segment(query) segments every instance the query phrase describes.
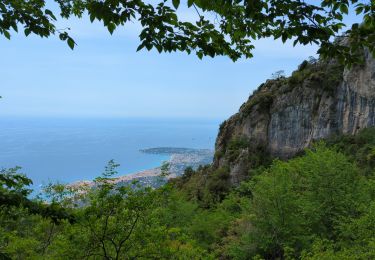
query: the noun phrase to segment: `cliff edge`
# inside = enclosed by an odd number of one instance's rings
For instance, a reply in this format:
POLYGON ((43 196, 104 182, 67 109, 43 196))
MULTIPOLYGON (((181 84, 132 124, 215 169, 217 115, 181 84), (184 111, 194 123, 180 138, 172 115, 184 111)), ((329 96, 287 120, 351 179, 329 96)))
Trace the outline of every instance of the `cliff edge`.
POLYGON ((312 141, 338 134, 356 134, 360 129, 375 125, 375 60, 368 51, 364 51, 365 62, 349 69, 345 68, 336 61, 326 61, 316 60, 304 61, 290 77, 280 77, 272 80, 268 80, 257 89, 241 107, 240 111, 221 124, 215 147, 214 168, 229 167, 232 184, 236 184, 243 180, 249 175, 249 171, 260 161, 276 157, 283 158, 288 158, 295 155, 311 144, 312 141))

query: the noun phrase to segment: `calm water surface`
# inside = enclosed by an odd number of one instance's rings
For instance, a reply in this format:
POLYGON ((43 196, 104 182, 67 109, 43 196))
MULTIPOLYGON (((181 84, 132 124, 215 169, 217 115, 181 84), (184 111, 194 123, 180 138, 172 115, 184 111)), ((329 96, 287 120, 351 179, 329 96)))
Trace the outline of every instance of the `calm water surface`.
POLYGON ((142 154, 139 150, 145 148, 166 146, 194 148, 208 148, 213 149, 220 121, 216 120, 207 120, 145 119, 83 119, 31 118, 0 118, 0 168, 6 167, 21 166, 24 174, 33 179, 35 187, 50 181, 70 182, 81 180, 90 180, 101 174, 107 162, 112 159, 121 164, 118 174, 123 175, 158 166, 169 157, 161 155, 142 154))

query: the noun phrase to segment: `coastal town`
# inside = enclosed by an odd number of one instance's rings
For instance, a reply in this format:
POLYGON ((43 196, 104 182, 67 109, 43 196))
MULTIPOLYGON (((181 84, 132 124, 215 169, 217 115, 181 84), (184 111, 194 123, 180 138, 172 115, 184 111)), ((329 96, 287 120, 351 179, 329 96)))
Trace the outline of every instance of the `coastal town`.
MULTIPOLYGON (((168 179, 177 177, 182 175, 186 168, 190 167, 196 169, 201 165, 211 164, 213 159, 214 151, 207 149, 179 148, 170 147, 158 147, 139 150, 143 153, 150 154, 161 154, 168 155, 169 159, 163 163, 158 167, 149 169, 134 173, 127 174, 122 176, 113 178, 113 182, 119 185, 132 185, 135 181, 138 185, 152 187, 156 188, 167 182, 168 179)), ((72 186, 83 186, 94 187, 94 181, 78 181, 70 185, 72 186)))
POLYGON ((155 148, 142 149, 141 152, 151 154, 165 154, 171 157, 159 167, 154 168, 116 178, 114 182, 121 184, 121 185, 130 183, 136 180, 140 185, 145 186, 157 187, 166 182, 168 179, 177 177, 182 175, 187 167, 191 167, 194 169, 198 168, 201 165, 206 165, 212 163, 214 152, 208 149, 179 148, 178 148, 170 147, 159 147, 155 148))

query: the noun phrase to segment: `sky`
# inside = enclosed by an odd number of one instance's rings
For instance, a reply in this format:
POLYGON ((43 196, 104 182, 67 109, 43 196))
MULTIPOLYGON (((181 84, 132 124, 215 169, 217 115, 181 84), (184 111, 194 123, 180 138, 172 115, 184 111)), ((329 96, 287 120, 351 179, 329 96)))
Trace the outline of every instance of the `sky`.
MULTIPOLYGON (((21 34, 13 34, 10 41, 0 36, 0 113, 0 117, 100 117, 197 118, 224 119, 237 112, 240 106, 259 85, 270 77, 273 72, 283 69, 288 75, 305 59, 311 56, 316 56, 317 46, 312 45, 292 47, 291 43, 284 44, 270 39, 255 42, 254 58, 247 60, 243 59, 234 63, 227 57, 204 58, 200 60, 194 55, 188 55, 184 53, 160 54, 154 50, 149 52, 145 50, 137 52, 139 27, 135 24, 130 24, 115 31, 112 36, 99 22, 90 23, 87 19, 72 19, 61 23, 61 28, 67 25, 71 28, 70 33, 78 44, 73 51, 56 37, 41 39, 35 36, 26 37, 21 34)), ((195 15, 187 12, 185 17, 195 15)))

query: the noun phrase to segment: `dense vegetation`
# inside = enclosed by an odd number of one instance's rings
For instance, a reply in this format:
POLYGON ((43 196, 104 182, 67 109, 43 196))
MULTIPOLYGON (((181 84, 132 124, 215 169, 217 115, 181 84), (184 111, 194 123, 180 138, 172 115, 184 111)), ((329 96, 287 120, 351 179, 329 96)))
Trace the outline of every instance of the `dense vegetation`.
POLYGON ((170 0, 149 1, 144 0, 62 0, 46 1, 42 0, 2 0, 0 4, 0 36, 10 39, 12 34, 22 30, 26 36, 33 34, 43 37, 57 35, 73 49, 76 43, 69 33, 69 28, 59 29, 58 24, 61 24, 61 19, 68 19, 73 16, 79 18, 89 18, 91 22, 100 20, 112 35, 117 27, 125 26, 129 23, 137 22, 141 28, 139 34, 140 43, 138 50, 145 48, 149 50, 154 48, 160 52, 167 52, 178 51, 190 53, 195 52, 199 58, 206 56, 213 57, 219 55, 228 56, 234 61, 242 57, 252 58, 255 40, 266 38, 281 39, 283 43, 291 39, 295 45, 319 44, 320 48, 319 53, 325 57, 336 57, 340 61, 348 65, 360 61, 362 56, 358 55, 359 51, 366 46, 375 57, 375 17, 374 13, 375 7, 374 1, 342 0, 325 0, 315 1, 293 0, 256 0, 251 1, 231 0, 190 0, 186 1, 170 0), (361 24, 355 23, 350 28, 344 23, 345 17, 349 12, 353 15, 358 15, 362 20, 361 24), (180 5, 184 8, 189 8, 196 13, 196 17, 185 21, 179 11, 180 5), (339 37, 345 41, 332 41, 334 37, 339 37))
MULTIPOLYGON (((277 259, 375 259, 375 129, 366 129, 356 136, 338 136, 316 144, 301 155, 288 161, 270 161, 266 152, 256 146, 249 154, 249 179, 235 187, 231 186, 229 169, 225 167, 204 166, 195 171, 189 168, 184 175, 156 189, 132 185, 117 185, 111 179, 118 165, 110 161, 101 177, 96 178, 94 187, 79 186, 49 185, 39 197, 30 199, 32 181, 20 173, 20 168, 3 169, 0 173, 0 259, 277 259)), ((188 53, 195 52, 198 57, 224 55, 235 61, 242 57, 250 58, 254 47, 253 42, 263 38, 294 40, 294 44, 319 44, 321 57, 335 57, 342 64, 350 65, 361 60, 361 51, 365 47, 375 57, 375 1, 341 0, 325 0, 308 3, 301 0, 232 1, 188 0, 185 4, 197 12, 196 22, 182 21, 177 11, 181 0, 161 0, 153 4, 140 0, 55 0, 52 10, 59 10, 57 17, 44 0, 5 0, 0 2, 0 35, 10 40, 12 33, 22 30, 26 36, 33 34, 43 37, 57 35, 73 49, 77 45, 67 29, 57 29, 58 18, 67 19, 73 16, 80 18, 87 17, 92 21, 101 21, 111 34, 120 26, 136 21, 141 25, 139 49, 155 49, 160 52, 182 51, 188 53), (352 9, 364 19, 361 24, 355 23, 345 33, 341 34, 346 25, 341 21, 352 9)), ((342 65, 323 70, 314 62, 306 62, 288 80, 279 76, 274 80, 281 83, 286 80, 292 88, 308 78, 311 87, 322 85, 327 91, 341 81, 342 65)), ((252 145, 239 137, 229 143, 227 149, 230 161, 237 158, 240 150, 252 145)), ((272 93, 262 93, 244 110, 249 110, 256 105, 261 109, 268 108, 273 101, 272 93)))
MULTIPOLYGON (((109 162, 102 176, 96 179, 94 188, 53 185, 46 187, 43 197, 31 200, 27 199, 29 180, 18 173, 19 169, 4 169, 1 174, 0 199, 8 202, 0 205, 0 258, 5 259, 218 259, 375 259, 375 129, 365 129, 355 136, 338 136, 316 144, 299 156, 287 161, 276 160, 269 166, 260 166, 251 172, 252 178, 236 187, 229 186, 229 173, 227 168, 214 169, 210 166, 201 167, 197 170, 187 169, 184 175, 157 189, 140 187, 135 184, 131 187, 115 185, 111 180, 117 166, 113 161, 109 162), (47 214, 59 211, 60 214, 47 214), (49 200, 48 205, 42 200, 49 200)), ((243 144, 239 141, 232 146, 243 144)))

